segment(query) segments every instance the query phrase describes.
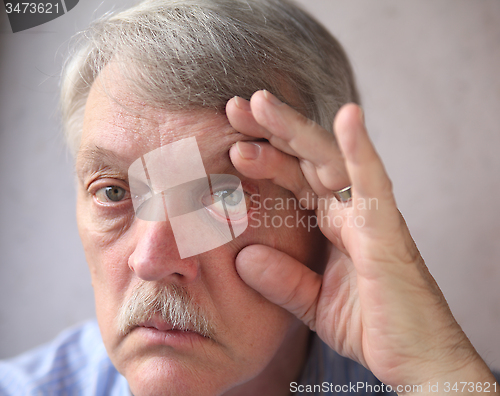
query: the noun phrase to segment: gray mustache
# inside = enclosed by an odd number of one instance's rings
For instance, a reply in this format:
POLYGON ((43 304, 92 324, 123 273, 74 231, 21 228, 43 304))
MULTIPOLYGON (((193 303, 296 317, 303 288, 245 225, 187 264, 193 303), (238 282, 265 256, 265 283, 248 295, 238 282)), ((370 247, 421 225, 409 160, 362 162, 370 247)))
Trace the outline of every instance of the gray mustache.
POLYGON ((130 298, 124 302, 119 311, 117 318, 119 331, 125 336, 141 323, 149 320, 155 315, 159 315, 162 320, 172 325, 173 329, 185 331, 193 331, 205 337, 213 339, 215 335, 215 331, 207 315, 203 312, 199 305, 194 302, 185 288, 174 284, 159 287, 149 283, 143 282, 135 288, 130 298))

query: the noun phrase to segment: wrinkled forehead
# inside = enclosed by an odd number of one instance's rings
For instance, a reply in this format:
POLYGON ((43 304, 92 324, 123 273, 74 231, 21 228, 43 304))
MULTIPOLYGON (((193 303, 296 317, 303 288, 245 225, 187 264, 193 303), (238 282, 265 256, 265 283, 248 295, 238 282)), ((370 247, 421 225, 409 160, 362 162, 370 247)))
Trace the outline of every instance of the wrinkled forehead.
POLYGON ((126 81, 120 79, 120 74, 114 74, 105 69, 100 77, 96 79, 90 90, 85 109, 81 143, 77 158, 77 168, 82 166, 88 159, 105 152, 110 153, 108 159, 120 160, 126 166, 147 153, 180 140, 195 137, 204 162, 209 162, 217 166, 218 161, 229 162, 228 151, 231 145, 244 138, 231 127, 226 116, 211 109, 170 109, 166 106, 155 106, 142 100, 131 90, 126 81))

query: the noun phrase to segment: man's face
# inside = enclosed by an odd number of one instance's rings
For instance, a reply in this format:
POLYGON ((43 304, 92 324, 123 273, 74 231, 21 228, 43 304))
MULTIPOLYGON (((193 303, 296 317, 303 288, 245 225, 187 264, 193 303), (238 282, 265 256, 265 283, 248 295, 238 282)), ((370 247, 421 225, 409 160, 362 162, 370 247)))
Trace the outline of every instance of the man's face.
POLYGON ((259 227, 251 220, 253 211, 267 212, 269 216, 286 216, 295 211, 258 208, 255 202, 266 198, 291 197, 285 191, 269 182, 244 179, 232 165, 227 151, 234 143, 245 138, 230 126, 225 116, 206 110, 175 112, 149 106, 137 100, 117 78, 106 79, 106 94, 100 77, 93 85, 86 105, 82 140, 76 163, 79 182, 77 217, 79 229, 91 273, 95 295, 97 316, 105 345, 113 364, 127 379, 134 395, 215 395, 255 377, 272 364, 285 349, 290 349, 303 330, 289 313, 266 300, 243 282, 235 270, 235 259, 240 249, 252 244, 266 244, 281 250, 306 263, 311 262, 314 250, 318 248, 317 233, 301 228, 275 227, 259 227), (246 196, 250 219, 248 230, 231 242, 205 253, 181 259, 169 221, 145 221, 136 217, 130 197, 127 170, 133 162, 148 152, 188 137, 196 137, 207 174, 232 174, 240 177, 246 196), (134 325, 126 332, 122 331, 119 315, 137 290, 158 291, 173 288, 182 291, 183 300, 207 321, 211 332, 203 335, 198 327, 180 330, 157 315, 134 325))

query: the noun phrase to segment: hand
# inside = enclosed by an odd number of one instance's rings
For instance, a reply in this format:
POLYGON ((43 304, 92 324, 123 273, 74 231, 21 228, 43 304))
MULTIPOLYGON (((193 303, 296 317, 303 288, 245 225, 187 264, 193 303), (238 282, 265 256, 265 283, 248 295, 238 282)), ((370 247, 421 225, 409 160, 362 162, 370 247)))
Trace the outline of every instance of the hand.
POLYGON ((243 175, 255 179, 268 179, 293 192, 298 199, 314 193, 330 205, 314 208, 319 218, 341 219, 345 221, 320 221, 322 232, 337 249, 332 249, 323 275, 318 274, 286 254, 264 245, 254 245, 243 248, 236 260, 237 271, 245 282, 272 302, 290 311, 316 332, 321 339, 340 354, 361 363, 383 382, 390 386, 426 384, 430 381, 496 381, 452 316, 444 297, 428 270, 396 205, 390 181, 365 129, 361 108, 354 104, 347 104, 339 110, 334 123, 335 139, 329 132, 264 91, 254 93, 250 102, 240 98, 232 98, 227 105, 227 116, 232 126, 240 133, 269 141, 257 143, 261 152, 255 160, 242 157, 246 142, 239 142, 229 150, 232 162, 243 175), (331 192, 352 184, 352 201, 347 204, 337 204, 331 192))

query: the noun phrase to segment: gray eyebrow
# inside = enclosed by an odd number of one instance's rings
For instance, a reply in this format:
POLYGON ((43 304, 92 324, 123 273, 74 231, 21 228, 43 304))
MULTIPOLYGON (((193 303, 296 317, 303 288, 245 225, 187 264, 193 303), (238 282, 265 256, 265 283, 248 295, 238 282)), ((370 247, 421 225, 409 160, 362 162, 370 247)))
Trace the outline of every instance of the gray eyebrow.
POLYGON ((89 173, 96 172, 100 170, 109 169, 126 177, 128 174, 128 161, 115 152, 114 151, 97 146, 89 146, 80 150, 77 155, 76 164, 76 170, 79 177, 89 173))
MULTIPOLYGON (((86 174, 96 172, 107 169, 113 171, 113 173, 119 174, 123 179, 128 181, 128 171, 129 167, 133 161, 123 157, 116 152, 96 145, 92 145, 81 149, 77 154, 76 161, 76 173, 81 178, 86 174)), ((205 167, 207 174, 212 173, 222 174, 224 173, 233 174, 235 169, 230 160, 229 163, 216 169, 212 169, 211 164, 205 167)))
POLYGON ((83 158, 87 160, 91 160, 91 161, 103 159, 114 160, 120 160, 119 155, 114 151, 97 146, 89 146, 78 152, 77 157, 78 159, 83 158))

